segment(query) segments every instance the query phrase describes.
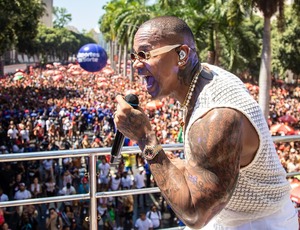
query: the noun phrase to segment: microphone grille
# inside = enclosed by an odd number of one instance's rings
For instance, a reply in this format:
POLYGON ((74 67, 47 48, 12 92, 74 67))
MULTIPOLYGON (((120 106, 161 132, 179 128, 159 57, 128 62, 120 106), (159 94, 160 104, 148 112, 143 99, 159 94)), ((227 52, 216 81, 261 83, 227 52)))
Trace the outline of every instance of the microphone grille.
POLYGON ((125 101, 129 104, 134 107, 137 107, 139 105, 139 101, 138 97, 134 94, 129 94, 125 96, 125 101))

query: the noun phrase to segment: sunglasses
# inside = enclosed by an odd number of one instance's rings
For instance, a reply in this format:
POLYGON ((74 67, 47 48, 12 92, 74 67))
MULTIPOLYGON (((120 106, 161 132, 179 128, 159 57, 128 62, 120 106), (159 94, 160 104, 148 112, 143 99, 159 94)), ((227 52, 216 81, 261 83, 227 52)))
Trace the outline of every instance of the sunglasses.
POLYGON ((177 47, 181 46, 181 44, 178 44, 174 45, 170 45, 164 46, 150 51, 144 52, 146 51, 141 51, 137 53, 131 53, 130 56, 132 62, 135 62, 136 60, 143 61, 148 60, 152 57, 154 57, 164 53, 166 53, 177 47))

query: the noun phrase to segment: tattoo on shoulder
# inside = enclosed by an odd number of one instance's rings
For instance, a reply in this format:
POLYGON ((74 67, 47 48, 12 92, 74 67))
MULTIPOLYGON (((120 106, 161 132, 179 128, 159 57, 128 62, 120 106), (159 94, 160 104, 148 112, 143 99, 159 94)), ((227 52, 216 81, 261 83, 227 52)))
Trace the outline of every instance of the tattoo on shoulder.
POLYGON ((242 148, 242 114, 232 109, 217 109, 205 115, 202 119, 195 122, 188 133, 191 152, 189 161, 187 163, 189 168, 187 178, 191 184, 193 184, 197 190, 202 192, 204 194, 220 194, 229 193, 226 195, 231 195, 232 189, 228 192, 228 188, 234 188, 236 182, 238 177, 240 155, 242 148), (210 193, 212 189, 219 192, 210 193))

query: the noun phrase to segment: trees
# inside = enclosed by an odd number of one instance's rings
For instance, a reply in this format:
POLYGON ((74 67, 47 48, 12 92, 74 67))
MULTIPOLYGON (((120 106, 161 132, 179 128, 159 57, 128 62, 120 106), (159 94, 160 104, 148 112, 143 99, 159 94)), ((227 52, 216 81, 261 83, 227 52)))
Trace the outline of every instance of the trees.
POLYGON ((100 29, 106 36, 106 40, 116 42, 121 45, 131 47, 134 34, 139 25, 151 17, 162 15, 174 15, 179 17, 186 21, 194 32, 198 50, 202 52, 200 53, 201 59, 213 64, 220 65, 232 71, 242 71, 248 64, 257 68, 257 57, 260 47, 260 43, 256 41, 262 36, 257 32, 260 25, 260 20, 256 18, 253 26, 250 22, 250 19, 243 21, 247 16, 243 7, 245 5, 238 3, 243 0, 231 1, 214 1, 206 0, 200 2, 196 0, 185 1, 177 0, 159 0, 153 5, 147 5, 145 1, 127 1, 126 5, 123 0, 113 0, 105 6, 106 13, 102 16, 100 29))
POLYGON ((126 3, 125 1, 116 0, 112 0, 112 1, 108 3, 103 7, 106 11, 106 13, 99 19, 100 29, 104 36, 104 39, 109 42, 110 49, 110 53, 109 57, 112 67, 115 69, 116 66, 114 60, 115 54, 116 36, 116 32, 114 22, 118 14, 118 10, 125 7, 126 3))
MULTIPOLYGON (((209 63, 221 66, 236 73, 245 69, 250 65, 256 64, 257 57, 260 47, 260 43, 256 41, 260 38, 258 33, 258 29, 260 26, 260 20, 258 17, 254 17, 253 22, 250 18, 250 16, 245 10, 245 5, 239 0, 224 1, 221 0, 217 1, 201 1, 201 3, 190 1, 190 6, 191 12, 184 12, 189 18, 185 19, 191 27, 194 32, 197 41, 198 49, 201 50, 201 58, 209 63)), ((188 17, 183 15, 182 17, 188 17)))
MULTIPOLYGON (((266 118, 268 116, 269 106, 269 93, 271 82, 271 17, 279 13, 278 25, 282 25, 284 0, 277 0, 273 1, 263 0, 232 0, 228 1, 220 0, 215 1, 209 0, 200 1, 196 0, 185 1, 181 0, 158 0, 154 5, 149 6, 143 1, 135 1, 135 6, 128 0, 125 5, 123 0, 114 0, 106 5, 106 12, 101 23, 101 31, 105 34, 108 42, 112 37, 116 43, 125 45, 127 42, 130 49, 131 44, 130 40, 135 28, 150 17, 161 15, 173 15, 178 16, 186 21, 194 32, 198 50, 200 50, 200 55, 201 59, 221 66, 237 74, 247 69, 255 77, 259 76, 260 93, 259 102, 266 118), (259 10, 262 12, 263 18, 254 14, 259 10)), ((284 59, 283 65, 290 68, 291 64, 284 64, 288 60, 288 57, 297 55, 296 50, 291 49, 289 54, 287 49, 282 49, 279 56, 284 59)), ((299 25, 299 4, 300 0, 295 0, 294 7, 295 13, 292 15, 297 18, 296 26, 299 25)), ((294 48, 298 43, 297 35, 293 36, 292 30, 287 30, 291 32, 283 37, 293 39, 294 48)), ((297 32, 298 27, 292 29, 297 32)))
POLYGON ((16 1, 6 0, 2 0, 0 3, 0 61, 0 75, 4 74, 3 73, 3 61, 2 57, 4 53, 14 47, 18 50, 23 51, 30 51, 32 47, 31 41, 33 40, 37 33, 37 29, 39 21, 43 14, 45 10, 43 6, 39 0, 20 0, 16 1))
POLYGON ((54 7, 53 8, 53 12, 55 19, 53 23, 53 26, 56 28, 64 28, 72 19, 72 15, 68 13, 67 12, 66 8, 54 7))
MULTIPOLYGON (((132 51, 132 47, 133 43, 134 35, 138 28, 144 21, 149 19, 153 13, 150 9, 150 7, 145 5, 145 1, 143 0, 138 1, 130 1, 125 8, 121 10, 119 16, 115 22, 115 27, 117 31, 117 39, 123 47, 123 62, 124 66, 123 71, 123 75, 127 75, 127 69, 128 51, 132 51)), ((131 80, 133 80, 133 72, 131 68, 131 80)))
POLYGON ((100 25, 100 31, 104 34, 106 41, 110 41, 110 60, 114 69, 116 69, 116 65, 115 60, 118 60, 120 69, 122 56, 121 55, 123 49, 123 62, 124 66, 123 70, 125 75, 127 75, 127 63, 128 51, 132 49, 132 43, 134 34, 140 24, 149 18, 151 13, 153 13, 146 4, 146 0, 138 0, 140 1, 131 0, 127 1, 123 0, 113 0, 103 7, 106 11, 99 21, 100 25), (119 55, 117 55, 117 47, 119 50, 119 55))
POLYGON ((275 26, 274 31, 272 38, 272 45, 274 48, 272 53, 273 57, 272 63, 273 71, 281 74, 282 75, 286 70, 290 70, 299 77, 300 75, 300 39, 299 41, 300 35, 299 18, 295 17, 297 14, 295 8, 290 6, 285 8, 285 22, 284 20, 285 30, 281 33, 275 26))
POLYGON ((271 87, 271 18, 279 9, 279 15, 282 16, 283 12, 284 0, 275 0, 271 1, 267 0, 253 0, 253 4, 262 12, 264 19, 263 42, 262 46, 261 63, 260 65, 259 84, 260 89, 259 94, 259 103, 262 110, 267 121, 269 114, 269 106, 270 94, 269 94, 271 87))
POLYGON ((82 34, 78 34, 65 28, 49 28, 45 26, 41 25, 39 28, 38 33, 34 41, 34 45, 36 54, 40 55, 42 60, 42 64, 47 63, 49 58, 54 59, 55 57, 60 59, 62 61, 67 61, 69 56, 76 54, 80 48, 84 45, 88 43, 94 43, 94 40, 82 34))

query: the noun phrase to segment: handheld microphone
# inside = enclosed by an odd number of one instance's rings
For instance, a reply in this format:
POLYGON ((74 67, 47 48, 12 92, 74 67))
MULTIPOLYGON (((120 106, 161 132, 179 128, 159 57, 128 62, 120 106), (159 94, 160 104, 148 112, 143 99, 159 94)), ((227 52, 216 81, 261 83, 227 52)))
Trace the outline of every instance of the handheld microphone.
MULTIPOLYGON (((124 140, 125 138, 123 134, 117 130, 111 152, 111 156, 110 163, 114 163, 120 156, 122 147, 124 143, 124 140)), ((139 103, 139 100, 137 96, 133 94, 127 94, 124 99, 129 104, 134 108, 137 108, 139 103)))

